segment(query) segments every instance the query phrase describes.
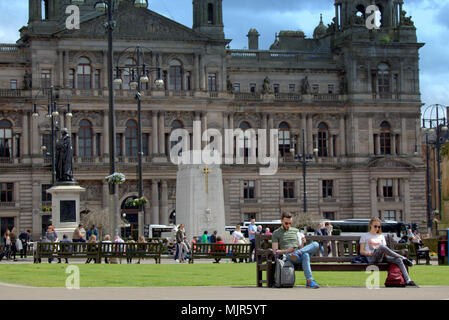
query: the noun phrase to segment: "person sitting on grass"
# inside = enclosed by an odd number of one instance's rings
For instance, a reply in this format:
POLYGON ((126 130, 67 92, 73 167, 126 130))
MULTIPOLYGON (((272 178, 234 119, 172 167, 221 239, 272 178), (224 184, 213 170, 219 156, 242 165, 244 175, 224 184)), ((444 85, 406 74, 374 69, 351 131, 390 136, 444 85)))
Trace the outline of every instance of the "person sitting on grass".
POLYGON ((381 220, 374 216, 370 221, 368 227, 368 232, 363 234, 360 239, 360 254, 366 256, 369 264, 374 264, 382 262, 384 260, 392 264, 396 264, 400 268, 407 286, 418 287, 410 278, 406 268, 405 269, 405 264, 411 267, 414 263, 405 257, 400 255, 387 247, 385 237, 382 233, 381 228, 381 220))
POLYGON ((283 212, 281 220, 282 226, 275 230, 272 235, 272 248, 275 253, 276 257, 281 256, 285 254, 288 260, 295 264, 301 263, 307 283, 305 287, 315 289, 321 287, 313 280, 310 264, 310 257, 314 255, 319 249, 319 244, 315 241, 308 245, 303 246, 303 238, 298 229, 291 226, 292 224, 292 215, 288 212, 283 212))

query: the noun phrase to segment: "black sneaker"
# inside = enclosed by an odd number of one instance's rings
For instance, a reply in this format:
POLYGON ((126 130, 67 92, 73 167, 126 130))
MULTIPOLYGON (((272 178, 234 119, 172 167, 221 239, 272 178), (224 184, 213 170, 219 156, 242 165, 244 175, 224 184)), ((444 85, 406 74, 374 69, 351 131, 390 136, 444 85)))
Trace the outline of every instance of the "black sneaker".
POLYGON ((415 283, 413 282, 415 281, 410 280, 407 284, 406 282, 406 286, 409 287, 414 287, 419 288, 419 286, 415 283))
POLYGON ((408 259, 404 259, 403 261, 405 265, 406 265, 410 267, 414 266, 413 265, 413 262, 412 261, 408 259))

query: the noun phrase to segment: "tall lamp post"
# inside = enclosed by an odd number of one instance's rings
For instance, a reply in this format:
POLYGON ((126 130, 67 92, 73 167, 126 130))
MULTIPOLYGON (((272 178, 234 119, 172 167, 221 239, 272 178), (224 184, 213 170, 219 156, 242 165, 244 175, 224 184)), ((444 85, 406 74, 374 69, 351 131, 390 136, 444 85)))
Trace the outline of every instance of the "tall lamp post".
MULTIPOLYGON (((148 73, 157 70, 157 78, 154 82, 157 88, 163 87, 164 82, 161 78, 160 67, 147 67, 145 63, 145 50, 151 54, 151 50, 145 47, 139 45, 135 47, 130 47, 121 52, 117 58, 116 73, 116 78, 112 81, 116 85, 122 85, 123 81, 121 74, 123 70, 131 74, 129 85, 132 90, 137 90, 135 97, 137 101, 137 109, 138 125, 137 129, 138 147, 137 154, 138 152, 138 195, 139 199, 143 197, 143 184, 142 159, 143 155, 142 136, 141 106, 142 98, 142 84, 149 83, 148 73), (131 65, 119 66, 120 60, 123 55, 135 58, 136 63, 131 65)), ((139 203, 139 213, 142 212, 143 205, 139 203)))
MULTIPOLYGON (((305 130, 303 127, 302 132, 302 153, 300 154, 295 154, 295 151, 294 147, 291 148, 290 151, 294 156, 295 160, 299 160, 302 164, 303 182, 303 212, 307 214, 307 197, 306 180, 307 162, 309 162, 313 160, 313 154, 306 154, 305 137, 305 130)), ((318 149, 314 147, 313 152, 315 155, 318 153, 318 149)), ((293 146, 295 145, 296 145, 296 136, 294 136, 293 141, 293 146)))
MULTIPOLYGON (((108 41, 108 75, 109 119, 109 167, 111 175, 116 173, 115 160, 115 120, 113 82, 113 31, 116 26, 116 21, 113 20, 113 12, 118 10, 119 4, 122 0, 101 0, 94 3, 94 8, 99 12, 107 12, 107 21, 104 25, 107 33, 108 41)), ((112 218, 112 226, 114 235, 118 237, 119 233, 118 227, 119 211, 118 200, 116 194, 116 187, 115 183, 111 182, 109 184, 109 196, 110 194, 109 205, 110 215, 112 218)), ((138 8, 147 8, 148 4, 148 0, 134 0, 134 6, 138 8)), ((86 0, 71 0, 71 3, 77 5, 83 5, 86 0)))
MULTIPOLYGON (((51 86, 47 93, 48 97, 47 108, 47 113, 46 117, 51 119, 51 141, 50 150, 52 173, 52 185, 54 185, 56 181, 56 147, 57 133, 60 129, 56 118, 59 116, 58 108, 58 104, 56 98, 53 85, 51 86)), ((39 90, 34 99, 32 117, 36 120, 39 116, 37 99, 39 94, 44 92, 41 90, 39 90)), ((66 103, 67 109, 66 117, 73 117, 70 109, 70 103, 68 102, 66 103)), ((43 148, 46 146, 42 146, 42 151, 47 151, 43 148)))
POLYGON ((426 172, 427 178, 427 211, 428 229, 432 230, 431 208, 430 175, 430 163, 429 165, 430 154, 429 145, 433 145, 436 151, 437 169, 438 197, 434 206, 438 206, 438 211, 440 215, 442 211, 442 198, 441 191, 442 193, 441 176, 441 147, 449 140, 448 129, 448 120, 445 106, 438 104, 427 106, 422 115, 422 126, 426 136, 426 162, 427 168, 426 172))

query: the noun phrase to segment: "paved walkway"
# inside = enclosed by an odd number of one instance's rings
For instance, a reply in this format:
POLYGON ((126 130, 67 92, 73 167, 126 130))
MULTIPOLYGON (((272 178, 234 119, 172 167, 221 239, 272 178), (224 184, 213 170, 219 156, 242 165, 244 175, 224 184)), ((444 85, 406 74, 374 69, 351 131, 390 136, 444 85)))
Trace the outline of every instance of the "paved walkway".
POLYGON ((369 289, 357 287, 323 287, 319 289, 307 289, 303 286, 299 286, 289 289, 278 289, 237 286, 227 287, 167 287, 125 288, 85 288, 77 289, 55 288, 36 288, 0 283, 0 300, 32 300, 36 299, 51 300, 176 300, 304 300, 329 300, 333 299, 344 300, 434 300, 444 299, 449 300, 449 287, 392 288, 369 289))

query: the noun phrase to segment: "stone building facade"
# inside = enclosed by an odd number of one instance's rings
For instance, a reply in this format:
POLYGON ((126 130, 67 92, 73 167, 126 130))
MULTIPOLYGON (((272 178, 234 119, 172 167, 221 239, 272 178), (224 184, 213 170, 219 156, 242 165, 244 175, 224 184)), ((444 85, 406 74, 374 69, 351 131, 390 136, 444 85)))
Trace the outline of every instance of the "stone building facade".
MULTIPOLYGON (((365 8, 372 2, 367 0, 335 0, 335 19, 326 27, 321 19, 312 38, 307 38, 302 31, 280 31, 269 50, 258 49, 258 31, 252 28, 248 34, 248 50, 230 50, 223 29, 222 0, 193 0, 193 27, 189 28, 145 8, 133 8, 131 0, 122 1, 114 16, 117 24, 114 34, 114 58, 122 65, 132 62, 132 57, 120 54, 125 48, 139 44, 152 50, 145 55, 147 65, 161 67, 165 88, 159 89, 152 84, 158 72, 151 72, 149 85, 143 87, 142 114, 144 195, 150 200, 141 219, 131 207, 126 211, 134 229, 140 224, 168 224, 174 217, 177 167, 169 161, 169 133, 180 126, 192 133, 194 120, 201 121, 202 128, 231 129, 279 129, 279 170, 274 176, 260 176, 257 164, 222 165, 225 198, 226 224, 233 225, 254 217, 259 221, 277 219, 284 210, 303 215, 303 176, 301 163, 295 155, 302 155, 303 130, 306 154, 310 155, 306 173, 307 213, 318 219, 368 218, 372 216, 418 223, 425 219, 425 168, 419 151, 421 147, 420 131, 419 48, 413 23, 402 10, 402 0, 377 0, 382 16, 381 29, 369 31, 365 25, 365 8)), ((74 165, 75 178, 87 191, 82 199, 81 208, 96 211, 108 208, 108 186, 104 179, 109 173, 107 59, 107 42, 104 28, 105 16, 93 10, 94 0, 87 0, 81 7, 81 25, 79 30, 65 29, 67 0, 29 0, 29 23, 21 29, 17 44, 0 44, 0 180, 1 190, 0 213, 3 230, 13 224, 21 230, 29 228, 37 238, 51 213, 43 211, 50 203, 45 191, 51 183, 49 148, 50 120, 46 117, 49 87, 54 86, 59 109, 58 126, 70 129, 75 150, 74 165), (32 116, 35 103, 40 116, 32 116), (68 115, 66 105, 69 100, 72 116, 68 115)), ((128 87, 127 77, 115 91, 117 162, 118 170, 126 174, 127 182, 119 187, 119 203, 137 195, 137 108, 134 91, 128 87)))

